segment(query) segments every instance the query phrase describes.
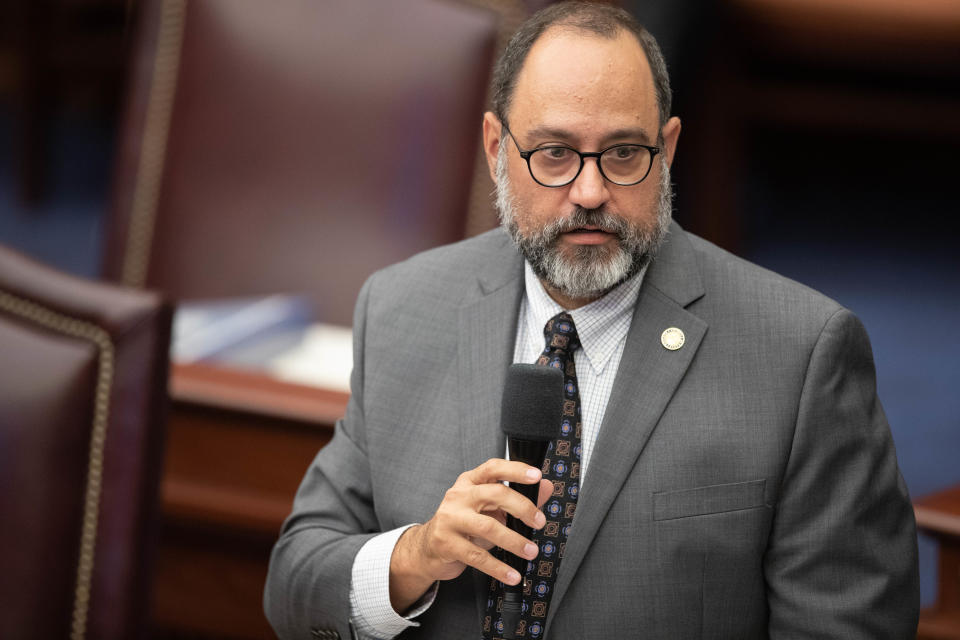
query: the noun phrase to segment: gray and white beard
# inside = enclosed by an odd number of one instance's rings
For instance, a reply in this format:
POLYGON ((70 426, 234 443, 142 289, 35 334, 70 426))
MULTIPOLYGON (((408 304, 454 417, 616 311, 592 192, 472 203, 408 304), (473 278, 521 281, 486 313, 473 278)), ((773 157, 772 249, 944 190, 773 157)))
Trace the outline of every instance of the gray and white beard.
POLYGON ((510 235, 538 278, 563 295, 575 299, 600 297, 639 272, 654 256, 665 238, 672 218, 672 189, 668 165, 661 154, 661 175, 656 220, 648 225, 632 223, 601 208, 588 210, 578 206, 570 217, 552 221, 529 235, 522 235, 518 228, 515 198, 511 192, 507 168, 506 145, 500 145, 497 166, 496 205, 501 223, 510 235), (587 225, 597 226, 616 235, 618 242, 615 248, 592 245, 577 246, 572 256, 565 254, 558 242, 561 234, 587 225))

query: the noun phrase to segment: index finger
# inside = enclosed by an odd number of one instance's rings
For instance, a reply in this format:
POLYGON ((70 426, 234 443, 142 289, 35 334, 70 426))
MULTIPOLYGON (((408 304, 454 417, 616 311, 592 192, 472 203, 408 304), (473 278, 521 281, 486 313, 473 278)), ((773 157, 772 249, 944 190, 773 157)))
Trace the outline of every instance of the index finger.
POLYGON ((533 484, 538 482, 542 475, 541 470, 518 461, 510 461, 498 458, 492 458, 473 469, 461 474, 460 478, 468 481, 473 484, 484 484, 500 482, 515 482, 523 484, 533 484))

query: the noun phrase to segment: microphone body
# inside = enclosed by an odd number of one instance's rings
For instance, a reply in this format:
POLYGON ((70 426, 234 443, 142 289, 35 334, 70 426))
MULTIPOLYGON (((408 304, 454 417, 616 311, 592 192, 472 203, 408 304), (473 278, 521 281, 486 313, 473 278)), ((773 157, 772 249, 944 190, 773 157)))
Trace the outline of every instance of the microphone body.
MULTIPOLYGON (((501 428, 507 438, 511 460, 516 460, 537 468, 541 468, 550 441, 557 437, 562 416, 563 392, 563 373, 558 369, 534 364, 514 364, 509 368, 504 391, 501 418, 501 428)), ((517 585, 503 585, 504 595, 501 610, 504 638, 514 634, 523 609, 523 580, 517 585)), ((536 504, 539 493, 539 484, 524 484, 510 482, 509 486, 536 504)), ((523 576, 526 572, 527 559, 501 550, 502 560, 523 576)), ((534 530, 520 520, 508 514, 506 525, 529 540, 534 530)))
MULTIPOLYGON (((516 460, 537 468, 542 466, 549 443, 549 441, 529 440, 513 437, 507 439, 511 460, 516 460)), ((539 483, 533 484, 525 484, 510 482, 508 486, 536 504, 539 492, 539 483)), ((512 530, 529 539, 533 533, 533 529, 520 520, 509 514, 507 514, 507 526, 512 530)), ((525 573, 527 560, 513 554, 505 554, 509 557, 505 561, 522 575, 525 573)), ((505 585, 507 589, 514 588, 509 585, 505 585)))

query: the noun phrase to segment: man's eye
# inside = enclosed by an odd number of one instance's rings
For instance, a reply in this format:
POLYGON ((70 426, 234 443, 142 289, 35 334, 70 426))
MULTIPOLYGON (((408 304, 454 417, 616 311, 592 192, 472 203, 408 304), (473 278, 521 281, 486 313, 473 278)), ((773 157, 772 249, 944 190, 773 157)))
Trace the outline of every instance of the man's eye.
POLYGON ((556 161, 568 160, 573 152, 569 149, 564 147, 548 147, 542 149, 541 152, 545 158, 556 161))
POLYGON ((618 160, 629 160, 634 158, 638 152, 638 147, 632 146, 620 146, 613 149, 614 158, 618 160))

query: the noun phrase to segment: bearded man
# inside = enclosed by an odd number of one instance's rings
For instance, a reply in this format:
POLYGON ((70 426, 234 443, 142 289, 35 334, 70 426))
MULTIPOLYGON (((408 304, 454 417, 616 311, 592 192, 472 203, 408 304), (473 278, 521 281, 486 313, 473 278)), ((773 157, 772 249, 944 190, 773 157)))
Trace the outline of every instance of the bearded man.
POLYGON ((272 557, 264 608, 280 638, 394 637, 451 638, 909 638, 915 633, 919 601, 914 520, 876 388, 871 351, 863 327, 848 310, 803 286, 751 265, 686 232, 671 220, 670 168, 682 125, 670 112, 670 82, 656 41, 627 14, 605 5, 561 3, 536 14, 513 37, 495 69, 493 110, 483 117, 484 148, 496 187, 501 229, 420 255, 372 276, 359 296, 355 318, 352 398, 333 438, 310 466, 272 557), (510 362, 551 362, 565 373, 564 415, 541 470, 507 458, 498 422, 506 370, 510 362), (515 627, 501 613, 504 585, 523 585, 523 612, 515 627), (502 483, 540 484, 537 506, 502 483), (506 513, 534 528, 530 540, 504 526, 506 513), (493 547, 528 560, 522 576, 493 547))

